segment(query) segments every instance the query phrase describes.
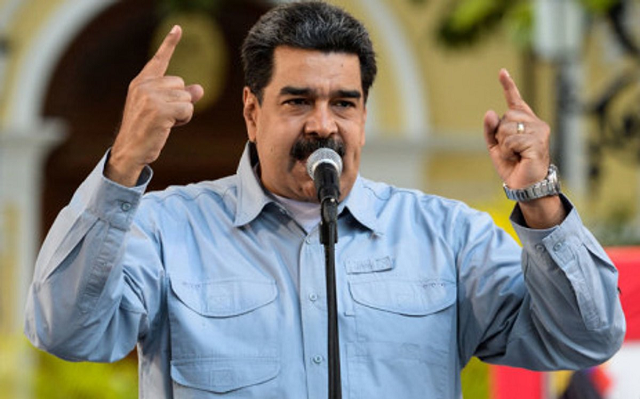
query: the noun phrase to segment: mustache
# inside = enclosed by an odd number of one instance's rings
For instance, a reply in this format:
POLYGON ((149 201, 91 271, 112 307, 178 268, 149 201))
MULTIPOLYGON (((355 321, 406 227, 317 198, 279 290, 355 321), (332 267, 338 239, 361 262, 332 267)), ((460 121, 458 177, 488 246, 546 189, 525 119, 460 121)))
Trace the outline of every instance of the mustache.
POLYGON ((312 139, 300 137, 291 148, 290 155, 294 160, 302 161, 308 158, 312 153, 321 148, 329 148, 333 150, 341 157, 343 157, 345 153, 345 147, 343 142, 335 140, 334 138, 312 138, 312 139))

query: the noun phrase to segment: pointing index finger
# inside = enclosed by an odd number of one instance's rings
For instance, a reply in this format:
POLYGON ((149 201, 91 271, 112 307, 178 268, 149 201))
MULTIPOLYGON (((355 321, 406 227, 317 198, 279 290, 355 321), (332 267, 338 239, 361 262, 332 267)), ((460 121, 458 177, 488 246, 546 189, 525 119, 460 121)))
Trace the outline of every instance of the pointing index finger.
POLYGON ((164 39, 153 57, 149 60, 138 76, 159 77, 164 76, 168 67, 175 49, 181 38, 182 31, 180 25, 175 25, 164 39))
POLYGON ((526 111, 531 113, 531 110, 527 104, 522 98, 516 85, 514 81, 511 77, 507 70, 503 68, 500 71, 499 76, 499 80, 503 88, 504 92, 505 99, 509 108, 512 109, 517 109, 526 111))

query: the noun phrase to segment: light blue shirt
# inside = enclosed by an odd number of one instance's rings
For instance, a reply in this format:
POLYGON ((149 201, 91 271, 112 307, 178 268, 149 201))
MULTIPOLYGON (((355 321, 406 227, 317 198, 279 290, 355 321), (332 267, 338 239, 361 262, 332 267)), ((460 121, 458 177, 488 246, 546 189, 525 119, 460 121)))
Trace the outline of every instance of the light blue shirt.
MULTIPOLYGON (((25 332, 34 345, 65 359, 111 362, 122 358, 138 345, 141 398, 198 398, 327 399, 327 356, 324 253, 316 227, 308 234, 261 188, 246 149, 236 176, 142 195, 152 173, 146 169, 137 188, 124 188, 103 177, 104 158, 59 215, 41 250, 28 300, 25 332)), ((489 362, 539 370, 583 368, 607 360, 621 345, 626 327, 618 298, 616 270, 566 199, 571 212, 561 225, 549 230, 527 230, 517 207, 512 217, 524 251, 486 215, 455 201, 358 178, 348 198, 340 206, 336 265, 343 397, 352 399, 399 398, 460 398, 460 371, 473 355, 489 362)))

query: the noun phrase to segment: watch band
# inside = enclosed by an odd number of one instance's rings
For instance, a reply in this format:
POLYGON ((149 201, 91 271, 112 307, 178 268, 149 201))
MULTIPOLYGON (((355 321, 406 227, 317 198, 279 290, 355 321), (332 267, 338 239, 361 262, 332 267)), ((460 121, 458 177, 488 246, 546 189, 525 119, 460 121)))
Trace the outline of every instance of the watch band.
POLYGON ((503 186, 505 193, 508 199, 520 202, 526 202, 548 196, 558 195, 561 191, 560 183, 558 178, 557 167, 552 164, 549 167, 547 176, 541 181, 527 187, 520 189, 511 189, 503 182, 503 186))

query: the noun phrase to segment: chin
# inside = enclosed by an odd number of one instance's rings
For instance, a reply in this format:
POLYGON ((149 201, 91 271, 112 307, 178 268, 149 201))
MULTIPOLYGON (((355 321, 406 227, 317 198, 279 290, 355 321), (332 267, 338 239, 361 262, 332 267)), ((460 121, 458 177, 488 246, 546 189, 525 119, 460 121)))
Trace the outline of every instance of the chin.
POLYGON ((299 200, 307 202, 318 202, 317 197, 317 192, 314 184, 311 180, 309 183, 310 184, 306 184, 301 187, 299 193, 298 191, 299 200))
POLYGON ((314 187, 314 189, 310 192, 304 191, 300 199, 303 201, 308 202, 313 202, 318 203, 317 194, 314 187))

